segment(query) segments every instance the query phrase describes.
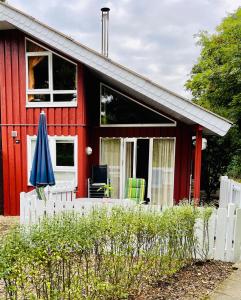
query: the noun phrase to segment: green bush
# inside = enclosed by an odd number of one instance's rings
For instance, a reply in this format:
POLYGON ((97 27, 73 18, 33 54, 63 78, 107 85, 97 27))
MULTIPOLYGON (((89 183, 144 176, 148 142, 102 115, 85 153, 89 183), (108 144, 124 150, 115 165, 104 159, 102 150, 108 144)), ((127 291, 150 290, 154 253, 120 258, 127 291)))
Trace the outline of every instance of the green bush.
POLYGON ((140 290, 143 283, 159 279, 163 276, 172 274, 185 265, 191 262, 194 258, 197 246, 194 234, 194 227, 196 220, 199 216, 198 210, 188 205, 166 209, 163 213, 138 209, 114 208, 110 211, 104 210, 96 210, 85 216, 67 213, 50 218, 46 218, 38 225, 27 228, 18 228, 13 231, 1 242, 0 253, 0 276, 4 281, 5 285, 6 299, 122 299, 126 299, 130 293, 135 294, 140 290))

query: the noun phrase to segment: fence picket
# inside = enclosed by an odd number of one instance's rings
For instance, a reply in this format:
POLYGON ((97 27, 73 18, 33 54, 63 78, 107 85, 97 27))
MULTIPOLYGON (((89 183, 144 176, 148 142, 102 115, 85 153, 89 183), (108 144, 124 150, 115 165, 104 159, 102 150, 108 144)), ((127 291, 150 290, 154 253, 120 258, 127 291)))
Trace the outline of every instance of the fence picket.
POLYGON ((219 208, 217 214, 217 218, 216 237, 216 243, 215 248, 214 259, 219 260, 224 260, 225 250, 226 234, 227 216, 227 209, 225 208, 219 208))
POLYGON ((217 217, 217 212, 218 211, 214 210, 209 220, 208 225, 208 249, 209 247, 208 254, 208 258, 211 259, 214 257, 214 242, 215 232, 216 228, 215 228, 217 217))
POLYGON ((234 224, 236 220, 235 215, 235 204, 231 203, 228 206, 228 216, 227 220, 226 239, 226 255, 225 260, 228 261, 232 261, 233 259, 233 248, 234 230, 234 224))
POLYGON ((201 259, 203 256, 203 235, 204 231, 202 230, 204 230, 203 221, 202 219, 198 219, 196 222, 195 227, 195 235, 197 239, 198 243, 198 248, 196 253, 196 257, 197 259, 201 259))
POLYGON ((236 221, 234 235, 234 239, 233 256, 233 260, 236 261, 240 260, 241 250, 241 231, 240 233, 241 225, 241 208, 238 208, 236 211, 236 221))
POLYGON ((237 206, 235 207, 241 207, 241 183, 235 181, 230 179, 226 176, 221 176, 220 181, 220 194, 219 207, 224 208, 226 208, 227 207, 229 203, 233 203, 237 206))

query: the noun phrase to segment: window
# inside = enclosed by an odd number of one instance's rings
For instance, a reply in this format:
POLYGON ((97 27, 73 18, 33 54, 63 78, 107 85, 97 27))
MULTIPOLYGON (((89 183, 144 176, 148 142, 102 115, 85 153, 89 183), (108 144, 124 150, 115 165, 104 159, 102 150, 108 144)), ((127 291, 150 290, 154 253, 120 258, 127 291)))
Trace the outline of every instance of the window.
POLYGON ((56 143, 56 166, 74 166, 74 143, 71 141, 67 141, 57 140, 56 143))
POLYGON ((26 40, 26 48, 27 88, 27 107, 68 107, 77 105, 77 89, 76 85, 77 77, 77 69, 76 64, 73 63, 27 39, 26 40))
POLYGON ((101 83, 100 92, 101 90, 100 101, 100 122, 101 126, 126 126, 124 127, 133 126, 175 126, 176 122, 169 118, 151 109, 146 106, 139 103, 135 100, 101 83))
MULTIPOLYGON (((49 136, 49 143, 50 151, 56 182, 66 181, 69 182, 74 182, 77 187, 77 136, 49 136)), ((29 180, 34 154, 36 143, 37 136, 28 136, 27 140, 28 146, 28 180, 29 180)))

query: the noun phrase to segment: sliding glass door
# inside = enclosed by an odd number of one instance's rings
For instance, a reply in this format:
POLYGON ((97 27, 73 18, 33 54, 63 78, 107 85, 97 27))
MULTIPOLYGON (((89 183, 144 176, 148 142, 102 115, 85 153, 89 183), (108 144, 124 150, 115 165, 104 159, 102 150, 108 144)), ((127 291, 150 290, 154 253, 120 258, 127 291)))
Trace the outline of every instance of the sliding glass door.
POLYGON ((110 181, 113 189, 112 192, 112 198, 124 198, 126 193, 126 183, 128 178, 144 178, 146 182, 147 188, 145 193, 146 197, 150 198, 152 204, 165 205, 169 206, 173 204, 174 178, 175 152, 175 138, 101 138, 101 150, 100 163, 108 165, 110 181))

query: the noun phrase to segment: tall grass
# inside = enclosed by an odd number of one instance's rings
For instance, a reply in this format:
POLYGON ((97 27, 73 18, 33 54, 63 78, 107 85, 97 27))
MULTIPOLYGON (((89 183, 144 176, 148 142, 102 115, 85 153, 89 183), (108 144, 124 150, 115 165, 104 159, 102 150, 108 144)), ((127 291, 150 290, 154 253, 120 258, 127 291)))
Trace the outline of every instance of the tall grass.
POLYGON ((168 209, 161 213, 153 212, 135 209, 129 210, 122 208, 114 208, 110 211, 104 210, 95 210, 87 216, 81 216, 74 214, 64 214, 51 218, 46 218, 38 225, 28 228, 18 228, 11 232, 2 242, 0 249, 0 276, 4 281, 5 285, 6 299, 121 299, 125 299, 131 294, 138 293, 143 283, 159 279, 163 276, 172 274, 185 265, 191 262, 194 258, 197 245, 194 234, 195 221, 199 216, 198 210, 188 205, 168 209))

